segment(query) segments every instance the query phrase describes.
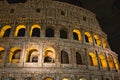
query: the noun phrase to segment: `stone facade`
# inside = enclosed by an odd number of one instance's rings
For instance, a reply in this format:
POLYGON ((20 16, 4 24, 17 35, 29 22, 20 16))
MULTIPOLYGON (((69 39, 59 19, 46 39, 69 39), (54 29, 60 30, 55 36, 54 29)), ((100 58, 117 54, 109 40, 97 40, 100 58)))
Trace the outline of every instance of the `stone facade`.
POLYGON ((80 7, 66 3, 61 2, 53 0, 29 0, 24 3, 20 3, 8 4, 6 0, 0 2, 0 79, 3 80, 119 80, 119 64, 117 54, 111 50, 109 45, 107 42, 107 35, 101 30, 98 22, 96 18, 95 14, 90 11, 80 7))

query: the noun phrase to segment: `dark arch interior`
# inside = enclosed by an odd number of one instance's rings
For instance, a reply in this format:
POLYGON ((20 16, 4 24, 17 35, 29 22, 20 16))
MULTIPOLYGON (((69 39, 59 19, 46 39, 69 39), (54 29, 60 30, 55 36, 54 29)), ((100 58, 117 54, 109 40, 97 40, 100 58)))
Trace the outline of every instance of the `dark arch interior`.
POLYGON ((3 36, 4 37, 9 37, 10 33, 11 28, 10 30, 10 28, 6 30, 3 36))
POLYGON ((40 37, 40 29, 38 28, 34 28, 32 33, 32 37, 40 37))
POLYGON ((32 62, 38 62, 38 56, 34 56, 32 59, 32 62))
POLYGON ((82 60, 81 56, 77 51, 76 53, 76 58, 77 64, 83 65, 82 64, 82 60))
POLYGON ((21 28, 18 33, 18 37, 24 37, 25 35, 25 29, 23 28, 21 28))
POLYGON ((54 59, 50 58, 52 57, 46 56, 44 60, 45 64, 47 62, 54 62, 52 60, 54 59))
POLYGON ((67 32, 64 30, 60 30, 60 38, 67 39, 67 32))
POLYGON ((85 41, 88 43, 89 42, 88 37, 89 36, 85 35, 85 41))
POLYGON ((21 50, 16 50, 13 54, 12 59, 20 59, 20 54, 21 50))
POLYGON ((78 40, 78 34, 74 32, 73 31, 73 36, 74 40, 78 40))
POLYGON ((46 31, 46 37, 54 37, 54 30, 50 28, 47 28, 46 31))
POLYGON ((64 51, 61 51, 61 63, 65 64, 69 64, 69 60, 68 53, 64 51))

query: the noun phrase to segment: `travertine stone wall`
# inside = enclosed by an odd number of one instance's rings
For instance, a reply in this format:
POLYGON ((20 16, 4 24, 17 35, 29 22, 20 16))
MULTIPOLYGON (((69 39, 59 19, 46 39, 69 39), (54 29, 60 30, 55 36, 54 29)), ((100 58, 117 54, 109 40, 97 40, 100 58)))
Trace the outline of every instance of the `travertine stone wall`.
MULTIPOLYGON (((114 59, 118 60, 117 59, 117 54, 113 51, 111 50, 109 45, 107 42, 107 35, 102 31, 96 18, 96 15, 90 11, 80 7, 66 3, 61 2, 53 0, 30 0, 24 3, 19 3, 9 4, 5 1, 0 1, 0 62, 0 79, 3 80, 7 80, 7 78, 15 78, 11 80, 117 80, 120 76, 118 75, 119 67, 119 62, 115 62, 114 59), (40 32, 40 37, 34 37, 30 36, 30 32, 31 28, 35 23, 41 27, 40 32), (26 27, 25 30, 25 36, 19 37, 20 36, 15 36, 16 29, 19 25, 23 25, 26 27), (55 61, 46 63, 45 64, 44 60, 46 56, 51 56, 46 54, 47 50, 52 51, 52 58, 55 61), (62 63, 62 58, 61 52, 63 51, 67 52, 68 56, 68 61, 70 61, 66 64, 62 63), (74 37, 73 32, 74 29, 77 29, 81 34, 81 40, 76 40, 72 37, 74 37), (54 37, 45 37, 46 31, 49 27, 53 29, 54 31, 54 37), (10 30, 10 34, 9 37, 4 37, 3 38, 2 33, 6 31, 6 24, 7 26, 11 26, 10 30), (100 57, 99 57, 102 52, 105 56, 106 63, 107 67, 103 67, 100 57), (60 38, 60 31, 61 29, 66 30, 67 34, 67 39, 60 38), (92 41, 92 43, 86 42, 85 33, 86 32, 87 32, 91 35, 87 38, 91 37, 92 41), (81 56, 81 58, 82 64, 77 64, 76 52, 78 52, 81 56), (13 56, 17 50, 20 50, 20 58, 14 59, 13 60, 13 56), (97 45, 97 44, 95 40, 94 35, 98 35, 99 37, 100 45, 97 45), (31 61, 34 56, 37 56, 37 62, 27 61, 27 56, 31 61), (92 66, 90 63, 90 52, 94 53, 95 56, 93 57, 92 62, 92 66), (105 39, 107 47, 104 47, 104 43, 101 39, 105 39), (33 54, 29 51, 33 49, 33 54), (109 55, 111 56, 110 61, 109 60, 109 55), (3 54, 3 55, 1 59, 1 54, 3 54), (27 55, 31 54, 31 56, 27 55), (96 63, 94 62, 97 61, 96 63), (112 69, 111 67, 112 64, 112 69)), ((19 29, 18 32, 19 34, 19 29)))

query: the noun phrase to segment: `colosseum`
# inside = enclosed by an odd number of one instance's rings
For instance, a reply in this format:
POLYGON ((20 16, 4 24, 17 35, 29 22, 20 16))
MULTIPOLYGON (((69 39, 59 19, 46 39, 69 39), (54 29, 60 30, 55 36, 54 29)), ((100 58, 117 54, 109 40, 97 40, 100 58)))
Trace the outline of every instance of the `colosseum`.
POLYGON ((102 31, 94 13, 79 6, 74 5, 56 0, 28 0, 23 3, 17 3, 11 4, 6 1, 8 0, 0 0, 0 80, 120 80, 120 74, 118 56, 115 52, 111 50, 109 45, 107 41, 107 35, 102 31))

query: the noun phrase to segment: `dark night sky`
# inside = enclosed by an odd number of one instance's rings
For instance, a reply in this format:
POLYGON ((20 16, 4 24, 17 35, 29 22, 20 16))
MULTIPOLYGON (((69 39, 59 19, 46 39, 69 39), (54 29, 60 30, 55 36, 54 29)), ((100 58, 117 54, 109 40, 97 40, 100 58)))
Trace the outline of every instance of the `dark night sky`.
MULTIPOLYGON (((119 62, 120 60, 120 0, 56 0, 59 1, 65 2, 79 6, 81 6, 89 10, 90 10, 95 13, 102 29, 108 36, 108 43, 109 43, 112 50, 119 54, 119 62)), ((27 0, 8 0, 9 3, 15 3, 19 2, 23 3, 27 0)))

